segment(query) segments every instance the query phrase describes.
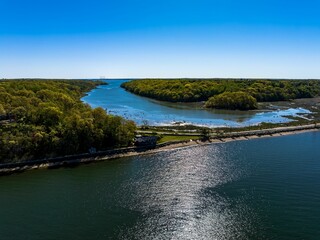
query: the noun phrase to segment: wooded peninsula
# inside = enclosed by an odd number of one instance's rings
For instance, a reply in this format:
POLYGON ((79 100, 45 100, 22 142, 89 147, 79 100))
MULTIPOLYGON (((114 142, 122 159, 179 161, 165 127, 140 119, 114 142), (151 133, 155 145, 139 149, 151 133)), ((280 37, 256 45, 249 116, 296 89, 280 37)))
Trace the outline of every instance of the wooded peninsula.
POLYGON ((80 99, 87 92, 102 84, 107 84, 101 81, 77 80, 0 80, 0 163, 13 162, 22 162, 27 160, 81 153, 98 150, 102 150, 111 147, 129 146, 132 143, 136 126, 134 122, 126 120, 120 117, 107 114, 105 110, 101 108, 92 109, 89 105, 83 103, 80 99))
POLYGON ((285 101, 302 98, 312 98, 320 95, 320 80, 291 80, 247 79, 142 79, 140 80, 133 80, 122 84, 122 87, 135 94, 163 101, 174 102, 199 102, 204 101, 204 107, 210 108, 247 110, 256 109, 258 102, 264 102, 285 101))

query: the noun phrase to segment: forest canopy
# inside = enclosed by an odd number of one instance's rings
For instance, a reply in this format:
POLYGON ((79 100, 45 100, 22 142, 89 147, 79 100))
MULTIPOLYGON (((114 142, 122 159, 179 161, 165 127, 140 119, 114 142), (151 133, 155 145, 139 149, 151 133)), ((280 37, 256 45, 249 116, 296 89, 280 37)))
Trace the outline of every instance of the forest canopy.
POLYGON ((0 163, 66 155, 87 152, 93 148, 100 150, 111 147, 126 146, 130 144, 134 138, 135 124, 131 121, 124 120, 123 118, 107 114, 105 110, 101 108, 92 109, 89 105, 83 103, 80 99, 84 94, 97 86, 106 83, 99 81, 75 80, 2 80, 0 83, 0 163))
POLYGON ((278 80, 246 79, 142 79, 123 83, 122 87, 135 94, 159 100, 173 102, 191 102, 210 101, 205 104, 206 107, 214 108, 237 109, 244 110, 256 108, 256 104, 246 104, 246 101, 254 99, 242 96, 244 92, 248 95, 254 98, 256 102, 277 101, 284 101, 301 98, 311 98, 320 95, 320 80, 278 80), (228 104, 222 104, 221 99, 226 99, 229 95, 240 101, 245 102, 239 102, 228 100, 228 104), (219 98, 211 98, 224 93, 234 93, 231 95, 229 94, 220 96, 219 98), (248 106, 245 108, 242 106, 248 106))
POLYGON ((210 108, 215 108, 230 109, 234 110, 236 109, 240 110, 255 109, 257 108, 257 100, 249 94, 244 92, 225 92, 223 93, 212 97, 205 103, 205 107, 210 108))

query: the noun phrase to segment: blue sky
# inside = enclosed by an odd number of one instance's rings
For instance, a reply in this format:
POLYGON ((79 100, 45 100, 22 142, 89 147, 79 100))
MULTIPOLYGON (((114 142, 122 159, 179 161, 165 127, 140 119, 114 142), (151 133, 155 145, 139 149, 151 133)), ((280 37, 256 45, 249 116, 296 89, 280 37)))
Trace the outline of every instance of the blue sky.
POLYGON ((130 0, 105 1, 31 0, 27 1, 17 0, 0 0, 0 78, 30 77, 67 78, 97 78, 102 75, 109 78, 176 77, 235 77, 244 78, 248 77, 289 78, 320 78, 320 18, 318 13, 320 9, 320 0, 299 1, 263 0, 258 1, 246 0, 242 1, 228 0, 130 0))

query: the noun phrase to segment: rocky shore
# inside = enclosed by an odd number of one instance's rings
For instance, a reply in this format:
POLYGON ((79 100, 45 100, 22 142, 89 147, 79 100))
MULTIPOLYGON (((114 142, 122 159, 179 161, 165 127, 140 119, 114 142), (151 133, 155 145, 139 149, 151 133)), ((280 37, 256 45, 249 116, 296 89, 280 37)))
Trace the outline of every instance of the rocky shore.
POLYGON ((248 131, 225 133, 218 136, 211 137, 209 140, 203 141, 198 140, 196 141, 191 140, 187 141, 176 141, 159 144, 155 148, 137 147, 131 147, 104 151, 92 154, 83 154, 47 159, 43 159, 18 163, 0 164, 0 175, 4 175, 38 169, 50 169, 62 167, 70 167, 89 163, 102 161, 132 156, 152 154, 159 152, 168 151, 175 149, 211 144, 222 143, 234 141, 255 139, 265 137, 278 137, 286 135, 302 133, 312 131, 319 131, 320 127, 320 124, 310 124, 301 126, 285 127, 248 131))

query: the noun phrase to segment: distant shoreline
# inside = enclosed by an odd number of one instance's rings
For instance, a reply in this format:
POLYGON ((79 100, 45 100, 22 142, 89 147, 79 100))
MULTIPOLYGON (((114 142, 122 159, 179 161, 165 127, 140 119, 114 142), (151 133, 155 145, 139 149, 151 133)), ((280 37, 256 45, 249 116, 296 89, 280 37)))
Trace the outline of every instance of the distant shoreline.
POLYGON ((152 154, 179 149, 192 147, 212 144, 232 142, 233 141, 240 141, 271 137, 277 137, 304 133, 308 132, 319 131, 320 125, 314 124, 299 126, 291 127, 285 127, 269 129, 227 133, 222 136, 218 136, 205 141, 196 140, 196 141, 191 140, 187 141, 169 142, 157 145, 155 148, 150 149, 129 147, 127 148, 110 150, 99 154, 83 154, 64 157, 53 159, 46 159, 14 164, 0 164, 0 176, 32 170, 39 169, 50 169, 64 167, 70 167, 78 165, 117 159, 119 158, 152 154))

